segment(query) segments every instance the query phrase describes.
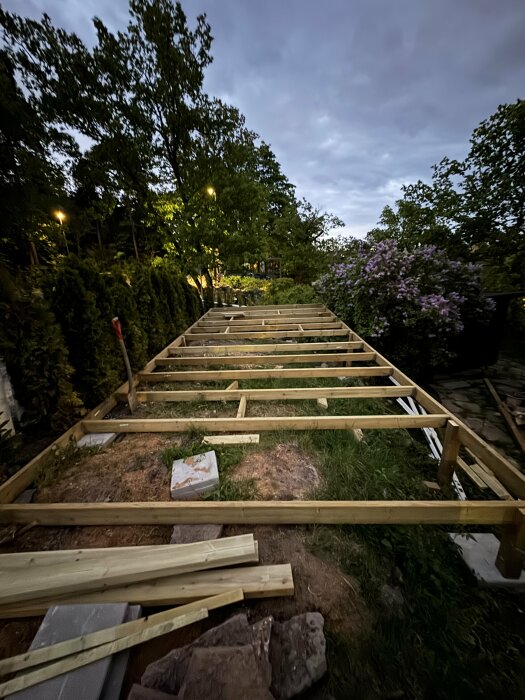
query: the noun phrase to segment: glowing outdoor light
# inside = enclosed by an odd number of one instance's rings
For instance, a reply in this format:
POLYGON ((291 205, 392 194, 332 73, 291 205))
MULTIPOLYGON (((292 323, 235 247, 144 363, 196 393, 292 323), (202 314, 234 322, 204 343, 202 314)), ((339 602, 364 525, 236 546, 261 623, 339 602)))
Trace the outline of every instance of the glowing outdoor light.
POLYGON ((66 218, 66 213, 61 210, 56 210, 54 213, 55 218, 58 220, 61 226, 66 218))
POLYGON ((216 197, 216 192, 214 187, 212 186, 208 186, 206 189, 206 193, 211 197, 216 197))

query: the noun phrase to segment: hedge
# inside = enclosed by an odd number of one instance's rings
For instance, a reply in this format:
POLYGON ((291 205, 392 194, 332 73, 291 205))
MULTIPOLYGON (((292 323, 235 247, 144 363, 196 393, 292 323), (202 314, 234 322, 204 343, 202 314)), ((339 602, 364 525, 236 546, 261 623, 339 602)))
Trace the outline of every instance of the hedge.
POLYGON ((0 330, 0 351, 12 381, 16 398, 25 410, 26 418, 57 429, 65 427, 85 408, 92 408, 125 380, 125 372, 119 346, 111 328, 111 318, 120 317, 132 369, 137 372, 147 361, 196 320, 202 314, 199 296, 178 270, 166 265, 136 264, 126 269, 118 268, 102 269, 93 262, 69 256, 56 268, 42 271, 26 280, 24 290, 18 281, 16 294, 1 294, 0 302, 7 321, 0 330))

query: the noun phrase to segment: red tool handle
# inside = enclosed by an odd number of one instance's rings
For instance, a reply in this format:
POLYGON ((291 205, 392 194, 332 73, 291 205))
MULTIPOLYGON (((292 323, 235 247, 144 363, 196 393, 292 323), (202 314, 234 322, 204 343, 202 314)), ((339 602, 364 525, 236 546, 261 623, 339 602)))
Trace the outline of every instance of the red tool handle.
POLYGON ((122 327, 118 317, 114 317, 111 322, 114 331, 119 341, 122 341, 123 339, 122 327))

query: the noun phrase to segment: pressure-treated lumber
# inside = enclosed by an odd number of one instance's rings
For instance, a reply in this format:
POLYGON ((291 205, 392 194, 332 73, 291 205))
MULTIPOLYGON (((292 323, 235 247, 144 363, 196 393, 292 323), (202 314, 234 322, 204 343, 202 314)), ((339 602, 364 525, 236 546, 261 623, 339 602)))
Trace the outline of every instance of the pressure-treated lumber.
POLYGON ((87 432, 97 433, 104 432, 126 433, 147 432, 187 432, 192 430, 225 432, 240 431, 255 432, 279 430, 296 430, 373 429, 404 429, 430 427, 437 428, 446 425, 448 416, 444 414, 406 415, 392 415, 323 416, 271 417, 224 418, 189 418, 131 419, 127 421, 114 420, 92 421, 85 421, 84 426, 87 432))
POLYGON ((496 501, 248 501, 216 501, 115 503, 39 504, 11 504, 0 506, 0 524, 35 522, 45 526, 96 525, 117 525, 198 524, 207 523, 252 525, 259 524, 478 524, 502 525, 512 523, 516 508, 525 508, 525 501, 496 501))
POLYGON ((78 594, 71 597, 57 596, 35 603, 31 602, 0 607, 0 619, 31 616, 44 614, 52 604, 91 603, 116 603, 125 600, 132 604, 151 606, 174 605, 219 594, 235 588, 241 588, 246 598, 261 598, 293 595, 294 588, 291 564, 280 564, 210 570, 161 578, 84 594, 78 594))
POLYGON ((38 567, 38 576, 29 576, 31 569, 8 569, 9 554, 0 555, 0 605, 42 598, 47 598, 51 595, 62 595, 102 589, 112 586, 147 580, 153 578, 206 569, 257 561, 257 553, 252 535, 242 535, 237 537, 180 545, 165 545, 165 552, 154 551, 148 552, 141 551, 138 557, 130 547, 129 557, 123 559, 112 555, 109 547, 104 555, 86 564, 73 560, 58 566, 54 564, 38 567))
POLYGON ((521 508, 515 511, 513 522, 503 528, 501 542, 496 561, 496 566, 505 578, 519 579, 523 571, 525 560, 525 509, 521 508))
POLYGON ((512 499, 512 496, 499 481, 488 467, 479 457, 475 457, 472 451, 467 449, 467 453, 475 460, 474 468, 479 476, 485 483, 499 498, 506 499, 512 499))
POLYGON ((141 373, 139 378, 144 382, 150 382, 196 381, 200 382, 229 380, 280 378, 305 378, 338 377, 366 377, 389 376, 392 371, 391 366, 387 365, 368 367, 327 367, 272 369, 213 370, 161 372, 141 373))
POLYGON ((258 353, 297 353, 327 351, 335 352, 352 348, 359 351, 363 345, 363 341, 348 341, 334 342, 281 343, 224 345, 202 346, 191 346, 171 348, 169 352, 170 356, 183 357, 190 356, 207 357, 211 355, 221 355, 226 356, 238 354, 258 353))
POLYGON ((205 436, 202 441, 202 444, 211 445, 227 445, 250 444, 258 444, 260 440, 259 434, 240 434, 238 435, 227 435, 205 436))
POLYGON ((516 423, 511 412, 501 399, 501 398, 490 380, 485 377, 484 381, 496 404, 500 413, 504 419, 515 441, 522 451, 525 452, 525 434, 516 423))
POLYGON ((184 606, 127 622, 73 638, 52 645, 37 649, 9 658, 0 661, 0 676, 10 673, 53 661, 100 645, 105 644, 152 627, 159 624, 192 612, 197 612, 203 609, 210 610, 244 600, 243 588, 237 587, 236 589, 202 599, 184 606))
POLYGON ((451 485, 454 472, 455 465, 459 455, 460 444, 459 437, 459 425, 450 419, 446 424, 445 435, 443 443, 443 450, 438 469, 438 483, 442 488, 446 488, 451 485))
POLYGON ((479 473, 480 470, 477 464, 471 465, 467 464, 461 457, 457 457, 457 464, 474 483, 476 486, 482 490, 486 490, 488 487, 481 477, 479 473))
MULTIPOLYGON (((300 331, 279 331, 241 332, 236 331, 228 333, 228 339, 268 339, 279 338, 283 339, 292 338, 319 337, 338 337, 347 336, 349 332, 344 329, 318 329, 320 330, 300 331)), ((198 340, 219 340, 224 334, 213 332, 200 333, 196 328, 197 332, 187 333, 185 335, 187 342, 198 340)))
POLYGON ((202 322, 194 328, 193 333, 209 333, 218 334, 228 332, 229 334, 243 332, 251 332, 289 331, 323 330, 332 329, 342 329, 341 322, 337 321, 332 321, 312 323, 302 323, 292 322, 276 324, 270 323, 263 319, 260 323, 255 323, 238 327, 230 326, 228 322, 218 325, 208 325, 207 322, 202 322))
POLYGON ((233 319, 227 316, 224 319, 216 320, 211 317, 203 317, 199 323, 198 328, 205 326, 213 328, 219 328, 228 326, 234 329, 242 330, 254 326, 260 328, 262 324, 273 326, 287 326, 292 324, 331 323, 341 323, 339 319, 333 314, 331 314, 327 317, 309 315, 311 316, 289 317, 278 315, 268 317, 256 318, 233 319))
MULTIPOLYGON (((238 365, 244 364, 257 365, 306 364, 334 362, 342 362, 347 361, 350 353, 318 354, 310 353, 312 354, 255 356, 251 355, 200 357, 173 357, 158 359, 157 366, 173 365, 186 366, 238 365)), ((351 355, 353 362, 369 362, 375 360, 375 353, 367 352, 356 352, 351 355)))
POLYGON ((245 396, 242 396, 239 402, 239 404, 236 417, 237 419, 244 418, 245 416, 247 405, 247 401, 245 396))
MULTIPOLYGON (((399 387, 395 386, 361 386, 356 387, 328 387, 277 389, 238 389, 206 390, 182 390, 164 391, 160 390, 137 392, 137 397, 140 402, 213 401, 239 401, 243 396, 248 400, 260 401, 279 400, 293 400, 316 399, 320 397, 345 399, 360 398, 392 398, 412 396, 414 392, 414 386, 399 387)), ((116 396, 121 402, 126 400, 125 394, 121 394, 116 396)), ((231 383, 238 385, 238 381, 231 383)))
POLYGON ((0 698, 12 693, 20 691, 94 662, 102 658, 115 654, 152 639, 203 619, 209 615, 206 608, 180 615, 175 610, 171 619, 108 643, 69 656, 22 675, 16 677, 0 685, 0 698))

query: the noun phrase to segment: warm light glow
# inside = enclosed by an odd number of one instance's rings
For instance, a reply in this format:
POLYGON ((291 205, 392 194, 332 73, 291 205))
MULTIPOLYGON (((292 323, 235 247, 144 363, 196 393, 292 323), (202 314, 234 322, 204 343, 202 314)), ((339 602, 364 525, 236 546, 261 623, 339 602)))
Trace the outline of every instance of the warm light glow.
POLYGON ((211 197, 215 197, 216 196, 216 192, 214 187, 212 186, 208 186, 206 189, 207 194, 211 197))
POLYGON ((61 210, 56 210, 54 213, 55 218, 58 220, 60 224, 64 224, 63 223, 66 217, 66 214, 61 210))

